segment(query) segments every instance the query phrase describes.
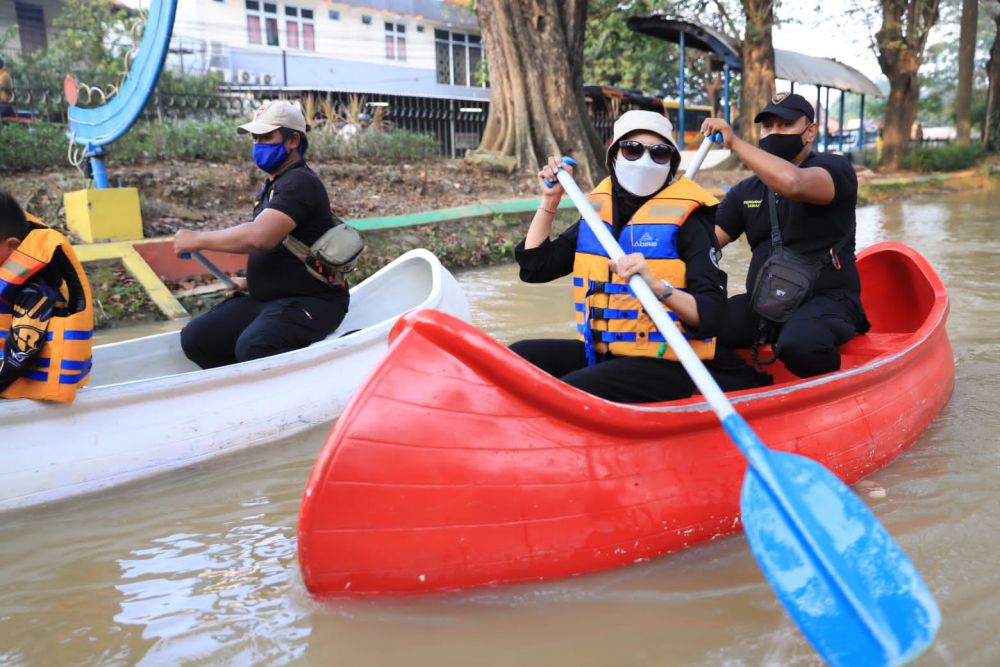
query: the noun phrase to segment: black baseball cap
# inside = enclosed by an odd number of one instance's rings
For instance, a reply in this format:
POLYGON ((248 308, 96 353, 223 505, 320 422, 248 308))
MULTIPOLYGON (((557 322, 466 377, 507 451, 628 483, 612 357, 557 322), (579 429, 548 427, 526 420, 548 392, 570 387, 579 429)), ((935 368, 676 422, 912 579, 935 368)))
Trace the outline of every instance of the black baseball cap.
POLYGON ((814 121, 814 111, 812 106, 803 96, 793 93, 781 92, 774 95, 769 103, 754 118, 755 124, 760 122, 765 115, 773 115, 786 120, 793 121, 802 116, 807 117, 810 123, 814 121))

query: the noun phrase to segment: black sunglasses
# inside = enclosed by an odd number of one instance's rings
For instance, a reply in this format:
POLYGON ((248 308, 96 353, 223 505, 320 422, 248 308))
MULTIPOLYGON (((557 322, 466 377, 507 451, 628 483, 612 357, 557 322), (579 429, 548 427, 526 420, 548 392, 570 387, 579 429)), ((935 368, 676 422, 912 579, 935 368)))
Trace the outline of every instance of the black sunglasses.
POLYGON ((639 159, 647 150, 654 162, 661 165, 669 163, 674 153, 674 148, 669 144, 661 143, 649 145, 633 140, 621 140, 618 145, 621 154, 627 161, 634 161, 639 159))

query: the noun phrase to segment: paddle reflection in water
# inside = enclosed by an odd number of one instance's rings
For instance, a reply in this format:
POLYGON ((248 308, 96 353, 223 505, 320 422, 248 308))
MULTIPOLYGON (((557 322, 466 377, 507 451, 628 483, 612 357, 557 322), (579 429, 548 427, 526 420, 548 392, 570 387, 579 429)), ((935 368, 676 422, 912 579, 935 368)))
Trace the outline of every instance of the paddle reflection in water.
MULTIPOLYGON (((574 579, 428 599, 317 603, 305 594, 294 559, 294 536, 301 491, 327 428, 322 427, 295 441, 281 443, 65 505, 0 516, 0 665, 98 664, 383 665, 672 665, 821 665, 765 583, 742 537, 726 538, 640 565, 574 579)), ((996 601, 1000 588, 995 554, 1000 545, 1000 500, 995 491, 1000 452, 994 444, 1000 386, 1000 308, 994 277, 1000 269, 1000 232, 992 213, 1000 208, 1000 189, 990 191, 915 199, 859 209, 859 243, 896 239, 918 248, 942 276, 952 299, 949 333, 957 360, 956 393, 938 418, 909 451, 871 478, 888 492, 883 500, 862 497, 916 563, 941 607, 944 621, 933 648, 914 665, 990 666, 1000 655, 996 601)), ((473 321, 505 342, 536 335, 570 336, 573 321, 568 284, 520 285, 512 265, 468 272, 459 277, 474 307, 473 321)), ((738 290, 747 257, 727 249, 724 264, 738 290)))

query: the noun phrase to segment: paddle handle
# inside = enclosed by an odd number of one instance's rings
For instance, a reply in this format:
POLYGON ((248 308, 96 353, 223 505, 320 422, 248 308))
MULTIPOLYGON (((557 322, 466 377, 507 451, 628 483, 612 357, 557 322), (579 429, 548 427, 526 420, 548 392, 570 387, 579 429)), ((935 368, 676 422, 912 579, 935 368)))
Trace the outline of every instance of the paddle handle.
POLYGON ((687 169, 684 176, 692 180, 699 170, 713 143, 717 143, 721 144, 723 140, 723 134, 718 132, 711 135, 706 136, 687 169))
POLYGON ((227 289, 239 289, 235 282, 212 262, 205 257, 200 251, 193 251, 189 253, 183 253, 179 256, 184 259, 189 259, 193 258, 200 262, 209 272, 224 284, 227 289))

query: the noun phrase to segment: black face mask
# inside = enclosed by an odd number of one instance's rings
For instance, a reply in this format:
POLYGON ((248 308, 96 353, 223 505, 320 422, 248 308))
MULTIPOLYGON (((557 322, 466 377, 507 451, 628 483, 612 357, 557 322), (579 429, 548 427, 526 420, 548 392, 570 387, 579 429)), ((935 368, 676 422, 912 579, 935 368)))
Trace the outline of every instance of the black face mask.
POLYGON ((758 144, 760 148, 766 152, 790 162, 801 152, 805 145, 802 136, 808 129, 801 133, 795 134, 788 134, 772 133, 760 139, 758 144))

